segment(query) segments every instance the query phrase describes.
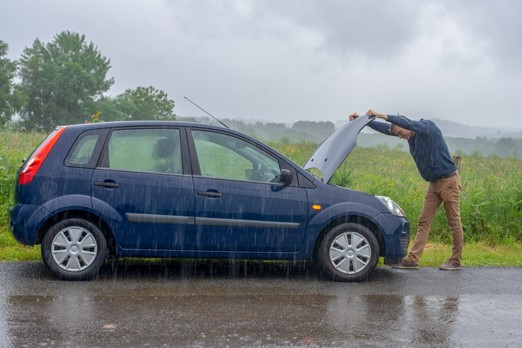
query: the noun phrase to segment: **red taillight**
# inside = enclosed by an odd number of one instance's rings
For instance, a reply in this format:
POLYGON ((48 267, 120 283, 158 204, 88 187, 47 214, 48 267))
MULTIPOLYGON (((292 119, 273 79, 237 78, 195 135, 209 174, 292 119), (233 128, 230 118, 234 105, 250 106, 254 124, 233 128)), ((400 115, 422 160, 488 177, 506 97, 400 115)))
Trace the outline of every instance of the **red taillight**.
POLYGON ((18 184, 22 185, 27 184, 32 180, 35 175, 49 153, 65 129, 65 127, 61 127, 54 131, 37 149, 24 165, 22 170, 18 179, 18 184))

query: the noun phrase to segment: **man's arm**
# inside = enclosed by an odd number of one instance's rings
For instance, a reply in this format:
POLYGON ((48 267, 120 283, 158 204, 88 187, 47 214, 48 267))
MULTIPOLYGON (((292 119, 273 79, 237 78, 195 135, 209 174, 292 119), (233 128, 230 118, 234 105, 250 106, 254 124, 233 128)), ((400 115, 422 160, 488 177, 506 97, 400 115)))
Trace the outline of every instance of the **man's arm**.
MULTIPOLYGON (((378 112, 374 110, 370 109, 366 114, 369 116, 374 116, 382 119, 392 124, 396 125, 400 127, 414 132, 420 134, 427 132, 429 127, 426 120, 416 121, 411 120, 404 116, 400 116, 388 115, 378 112)), ((373 128, 371 124, 369 126, 373 128)), ((391 128, 390 131, 391 134, 391 128)))
MULTIPOLYGON (((367 125, 371 128, 383 134, 395 136, 396 135, 391 132, 391 124, 386 122, 378 122, 375 120, 373 120, 367 125)), ((351 121, 359 117, 360 116, 356 113, 352 113, 354 114, 349 115, 349 120, 351 121)), ((368 116, 376 116, 379 118, 383 119, 383 117, 379 117, 375 114, 370 115, 367 113, 368 116)), ((379 114, 382 116, 386 116, 388 115, 383 114, 379 114)))
POLYGON ((374 129, 374 130, 386 135, 390 135, 394 136, 396 135, 391 132, 391 124, 387 122, 381 122, 374 120, 372 120, 368 125, 370 128, 374 129))

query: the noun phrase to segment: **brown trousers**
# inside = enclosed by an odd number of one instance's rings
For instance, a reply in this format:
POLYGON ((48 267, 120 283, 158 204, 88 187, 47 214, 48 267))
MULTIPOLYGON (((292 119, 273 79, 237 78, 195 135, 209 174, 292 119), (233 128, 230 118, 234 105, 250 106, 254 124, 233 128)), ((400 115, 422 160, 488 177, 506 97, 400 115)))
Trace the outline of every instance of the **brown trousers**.
POLYGON ((453 244, 452 255, 449 261, 460 265, 464 241, 462 225, 460 215, 460 194, 462 190, 460 176, 458 174, 449 178, 436 180, 429 183, 429 187, 426 193, 421 213, 419 217, 417 233, 412 247, 407 257, 411 261, 418 263, 427 242, 430 231, 431 224, 442 203, 445 209, 449 226, 452 233, 453 244))

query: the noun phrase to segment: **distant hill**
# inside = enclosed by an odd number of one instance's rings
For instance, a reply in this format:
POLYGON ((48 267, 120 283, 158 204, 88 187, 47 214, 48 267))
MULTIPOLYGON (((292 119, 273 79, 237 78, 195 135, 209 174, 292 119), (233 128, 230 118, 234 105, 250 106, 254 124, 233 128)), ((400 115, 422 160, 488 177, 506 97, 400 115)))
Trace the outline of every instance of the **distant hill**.
POLYGON ((446 120, 432 119, 439 127, 443 133, 447 137, 470 138, 484 137, 489 138, 522 138, 522 130, 514 130, 497 128, 483 127, 478 127, 465 125, 452 121, 446 120))

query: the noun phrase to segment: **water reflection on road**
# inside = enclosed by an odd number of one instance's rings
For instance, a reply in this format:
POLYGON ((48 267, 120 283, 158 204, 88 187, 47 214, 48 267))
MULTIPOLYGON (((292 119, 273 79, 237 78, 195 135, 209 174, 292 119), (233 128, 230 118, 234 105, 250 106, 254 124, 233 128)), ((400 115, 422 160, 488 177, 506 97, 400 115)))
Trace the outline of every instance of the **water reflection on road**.
POLYGON ((159 266, 141 265, 123 266, 108 270, 97 280, 86 282, 66 282, 55 280, 37 263, 20 264, 0 264, 0 346, 102 347, 185 346, 189 347, 228 346, 280 347, 289 346, 331 346, 338 347, 352 345, 383 346, 517 346, 522 340, 520 317, 522 310, 522 293, 519 281, 522 269, 465 269, 457 274, 428 269, 412 272, 381 268, 369 282, 352 284, 331 282, 306 269, 259 265, 234 268, 203 265, 187 270, 178 265, 159 266), (483 283, 493 277, 497 282, 483 283))

